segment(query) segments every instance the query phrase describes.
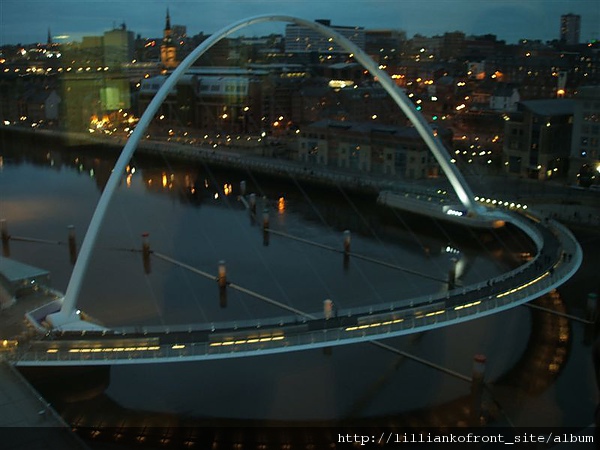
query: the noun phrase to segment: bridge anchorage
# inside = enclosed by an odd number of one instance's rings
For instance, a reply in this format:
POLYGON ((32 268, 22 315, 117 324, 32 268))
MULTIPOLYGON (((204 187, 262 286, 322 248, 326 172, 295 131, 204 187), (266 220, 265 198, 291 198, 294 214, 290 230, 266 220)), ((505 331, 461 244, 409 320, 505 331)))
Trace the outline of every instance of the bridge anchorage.
MULTIPOLYGON (((99 201, 86 234, 64 297, 28 314, 28 320, 52 339, 38 339, 19 354, 18 365, 40 365, 123 364, 228 358, 376 341, 454 324, 503 311, 530 301, 556 288, 572 276, 583 262, 581 248, 571 233, 556 221, 542 221, 531 212, 519 214, 497 209, 491 210, 478 203, 461 173, 451 161, 447 152, 426 121, 403 92, 392 80, 365 52, 333 30, 320 23, 283 15, 264 15, 239 21, 214 34, 194 50, 167 79, 149 105, 123 149, 99 201), (446 175, 457 196, 464 213, 456 214, 455 221, 477 225, 511 223, 527 235, 535 245, 536 251, 534 258, 517 268, 485 282, 463 287, 442 294, 371 305, 350 310, 340 310, 334 315, 327 309, 317 312, 291 311, 287 317, 263 321, 259 329, 255 324, 199 324, 182 327, 130 329, 106 329, 86 320, 76 306, 82 283, 101 226, 109 204, 133 155, 149 124, 168 94, 193 63, 220 40, 243 28, 265 22, 286 22, 308 28, 329 38, 349 53, 377 80, 418 131, 446 175)), ((382 192, 379 202, 393 207, 395 194, 382 192)), ((186 265, 164 255, 153 254, 174 264, 186 265)))

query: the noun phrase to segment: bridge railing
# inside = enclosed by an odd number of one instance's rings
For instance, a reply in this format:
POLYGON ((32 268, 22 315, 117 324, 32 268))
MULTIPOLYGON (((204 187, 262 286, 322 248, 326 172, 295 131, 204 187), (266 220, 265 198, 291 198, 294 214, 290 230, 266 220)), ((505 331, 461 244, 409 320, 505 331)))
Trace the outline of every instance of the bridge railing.
MULTIPOLYGON (((355 325, 344 327, 335 326, 335 321, 331 321, 331 328, 327 328, 327 321, 323 329, 296 334, 286 334, 283 327, 279 333, 261 338, 250 331, 245 335, 234 333, 229 337, 223 332, 218 340, 207 342, 153 345, 141 345, 117 348, 107 347, 101 341, 75 344, 71 347, 58 349, 58 344, 51 341, 43 341, 43 345, 27 349, 18 355, 19 359, 44 363, 59 363, 108 364, 112 361, 125 360, 129 362, 154 360, 202 359, 241 356, 251 353, 282 351, 289 347, 307 348, 333 346, 345 343, 365 341, 384 338, 388 335, 400 335, 422 330, 437 328, 452 322, 459 322, 471 316, 480 316, 513 306, 516 301, 524 301, 539 296, 541 291, 550 290, 556 282, 556 276, 546 275, 531 285, 524 284, 522 288, 505 295, 506 291, 493 295, 479 297, 469 304, 445 308, 407 317, 395 316, 391 312, 388 317, 364 316, 355 325)), ((567 264, 558 261, 555 274, 568 270, 567 264)))

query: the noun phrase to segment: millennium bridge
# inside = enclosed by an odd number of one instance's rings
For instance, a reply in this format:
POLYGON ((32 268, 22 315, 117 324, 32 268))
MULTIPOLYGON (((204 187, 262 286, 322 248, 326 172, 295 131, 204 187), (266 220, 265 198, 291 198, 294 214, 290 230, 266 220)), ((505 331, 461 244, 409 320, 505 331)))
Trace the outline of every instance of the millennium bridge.
MULTIPOLYGON (((529 210, 514 211, 509 208, 489 208, 475 197, 462 175, 451 161, 446 150, 422 116, 386 73, 363 51, 347 39, 322 24, 288 16, 266 15, 240 21, 214 34, 191 53, 168 78, 147 108, 123 149, 99 201, 84 240, 65 295, 55 295, 55 300, 27 314, 28 321, 40 332, 35 338, 23 343, 5 341, 1 349, 16 366, 67 366, 133 364, 203 360, 253 356, 368 342, 392 351, 397 351, 384 343, 385 339, 452 325, 497 313, 529 302, 555 289, 571 277, 582 264, 582 250, 568 229, 556 221, 544 219, 529 210), (180 78, 201 55, 226 36, 250 25, 274 21, 292 23, 309 28, 325 36, 346 50, 379 82, 418 131, 446 175, 456 194, 460 208, 442 211, 452 215, 452 220, 470 226, 486 224, 511 224, 527 235, 536 249, 531 258, 523 264, 494 278, 476 284, 450 288, 447 292, 415 298, 400 299, 348 309, 332 310, 327 303, 321 311, 302 311, 252 292, 255 297, 282 308, 284 316, 259 320, 193 324, 163 327, 156 326, 107 328, 88 320, 77 308, 77 301, 87 266, 108 206, 145 131, 161 104, 180 78)), ((207 274, 155 251, 152 256, 180 266, 214 280, 224 288, 244 291, 243 287, 226 282, 222 275, 207 274)), ((425 214, 436 215, 430 205, 411 199, 410 205, 425 214)), ((383 205, 391 206, 393 194, 381 192, 383 205)), ((278 234, 273 230, 265 229, 265 233, 278 234)), ((245 163, 236 158, 236 163, 245 163)))

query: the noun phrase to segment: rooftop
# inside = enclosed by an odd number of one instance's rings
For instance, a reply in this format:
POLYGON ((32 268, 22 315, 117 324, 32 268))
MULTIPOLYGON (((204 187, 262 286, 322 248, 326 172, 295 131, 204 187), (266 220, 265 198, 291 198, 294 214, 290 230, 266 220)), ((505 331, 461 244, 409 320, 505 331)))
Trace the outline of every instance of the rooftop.
POLYGON ((541 100, 530 100, 521 102, 521 104, 525 109, 542 116, 552 116, 573 115, 575 110, 575 101, 570 99, 543 99, 541 100))
POLYGON ((26 280, 31 280, 40 277, 48 277, 49 273, 48 271, 32 266, 1 256, 0 257, 0 274, 4 276, 11 284, 19 284, 26 280))

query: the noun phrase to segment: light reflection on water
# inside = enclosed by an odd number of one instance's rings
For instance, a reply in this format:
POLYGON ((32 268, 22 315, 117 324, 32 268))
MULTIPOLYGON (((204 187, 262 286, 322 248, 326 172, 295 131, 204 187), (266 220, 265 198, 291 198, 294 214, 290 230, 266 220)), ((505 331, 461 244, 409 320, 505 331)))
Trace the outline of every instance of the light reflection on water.
MULTIPOLYGON (((140 163, 124 180, 110 208, 82 290, 79 306, 108 325, 168 324, 249 320, 282 315, 282 311, 230 291, 227 309, 219 308, 217 284, 153 258, 151 275, 143 274, 141 255, 128 250, 141 247, 141 233, 149 232, 152 249, 216 275, 218 260, 226 260, 229 280, 308 312, 319 311, 325 298, 329 298, 341 309, 438 292, 445 285, 354 259, 345 272, 341 255, 272 235, 268 248, 263 245, 260 223, 252 225, 248 213, 237 200, 239 175, 183 167, 155 168, 140 163), (229 184, 233 191, 229 196, 222 195, 229 184)), ((320 419, 355 414, 359 416, 391 414, 444 402, 467 394, 470 386, 410 361, 399 362, 398 358, 367 345, 336 348, 329 357, 319 351, 225 361, 147 366, 113 367, 108 395, 126 407, 216 417, 261 417, 287 419, 320 419)), ((413 228, 407 232, 398 223, 382 222, 372 217, 372 207, 357 199, 355 204, 331 204, 332 194, 322 191, 307 204, 306 196, 287 184, 283 193, 277 184, 266 182, 249 187, 247 192, 267 192, 273 229, 342 249, 342 229, 352 228, 352 251, 445 278, 454 255, 443 251, 454 239, 443 232, 421 235, 413 228), (285 208, 278 200, 285 197, 285 208)), ((52 164, 16 164, 6 157, 0 176, 0 208, 12 235, 66 240, 67 225, 74 224, 80 242, 110 169, 110 162, 87 155, 69 166, 61 164, 62 152, 52 152, 52 164)), ((529 334, 529 311, 520 309, 477 321, 412 337, 392 340, 391 344, 469 376, 474 353, 491 354, 488 372, 490 379, 498 377, 521 357, 529 334)), ((14 242, 11 247, 14 258, 51 270, 53 286, 64 291, 71 269, 66 248, 14 242)), ((481 281, 508 267, 503 249, 488 242, 479 249, 477 245, 460 247, 464 283, 481 281)), ((263 205, 259 195, 259 213, 263 205)))

